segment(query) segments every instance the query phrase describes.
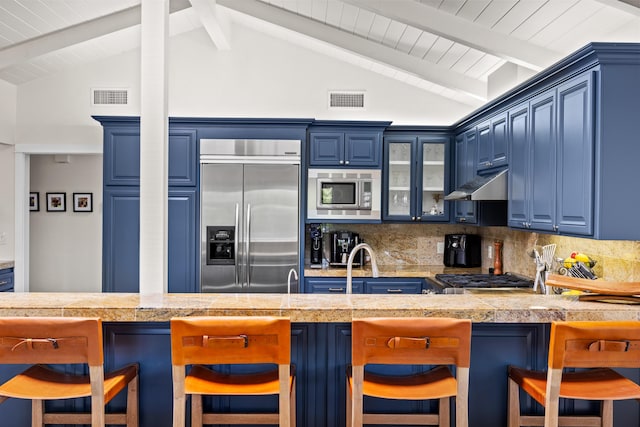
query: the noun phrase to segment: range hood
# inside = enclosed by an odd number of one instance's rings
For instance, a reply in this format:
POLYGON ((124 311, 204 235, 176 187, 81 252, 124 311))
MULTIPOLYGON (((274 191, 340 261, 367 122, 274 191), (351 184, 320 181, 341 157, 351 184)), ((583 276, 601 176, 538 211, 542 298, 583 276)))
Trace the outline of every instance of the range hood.
POLYGON ((471 181, 464 184, 448 195, 444 197, 444 200, 507 200, 507 168, 489 175, 478 175, 471 181))

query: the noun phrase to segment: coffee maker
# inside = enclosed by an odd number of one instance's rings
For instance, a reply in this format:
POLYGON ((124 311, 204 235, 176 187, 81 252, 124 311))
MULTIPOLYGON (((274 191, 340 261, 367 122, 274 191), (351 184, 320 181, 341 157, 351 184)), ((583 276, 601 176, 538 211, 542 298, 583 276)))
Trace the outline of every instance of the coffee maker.
POLYGON ((323 254, 323 244, 321 224, 310 224, 309 226, 310 240, 311 238, 310 247, 310 268, 322 268, 323 254))
POLYGON ((481 267, 481 239, 479 235, 469 234, 446 234, 445 240, 444 265, 448 267, 481 267))
MULTIPOLYGON (((358 234, 347 231, 337 231, 332 233, 332 240, 330 266, 342 267, 346 267, 347 265, 348 258, 353 248, 358 244, 362 242, 358 234)), ((354 257, 353 266, 362 266, 364 258, 364 250, 360 250, 354 257)))

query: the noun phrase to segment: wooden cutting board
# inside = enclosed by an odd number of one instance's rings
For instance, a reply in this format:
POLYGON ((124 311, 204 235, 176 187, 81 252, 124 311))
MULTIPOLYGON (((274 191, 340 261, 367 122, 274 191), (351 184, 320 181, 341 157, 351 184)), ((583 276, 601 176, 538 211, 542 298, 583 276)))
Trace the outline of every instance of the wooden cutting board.
POLYGON ((603 301, 608 299, 632 302, 640 302, 640 282, 618 282, 577 278, 562 275, 550 274, 546 281, 546 285, 589 292, 598 295, 581 295, 580 298, 584 300, 599 300, 603 301))

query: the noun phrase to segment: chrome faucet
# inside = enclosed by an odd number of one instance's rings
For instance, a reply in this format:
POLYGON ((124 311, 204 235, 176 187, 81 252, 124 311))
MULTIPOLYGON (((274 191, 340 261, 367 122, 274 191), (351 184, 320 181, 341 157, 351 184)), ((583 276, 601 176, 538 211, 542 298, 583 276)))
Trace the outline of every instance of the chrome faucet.
POLYGON ((372 275, 375 279, 379 277, 379 273, 376 258, 371 247, 366 243, 358 243, 352 250, 349 255, 347 263, 347 283, 346 294, 352 294, 352 273, 353 261, 358 251, 362 249, 366 250, 369 254, 371 259, 372 271, 372 275))
POLYGON ((292 275, 294 276, 294 280, 298 281, 298 276, 297 271, 293 268, 291 268, 288 274, 287 284, 288 294, 292 293, 291 292, 291 279, 292 275))

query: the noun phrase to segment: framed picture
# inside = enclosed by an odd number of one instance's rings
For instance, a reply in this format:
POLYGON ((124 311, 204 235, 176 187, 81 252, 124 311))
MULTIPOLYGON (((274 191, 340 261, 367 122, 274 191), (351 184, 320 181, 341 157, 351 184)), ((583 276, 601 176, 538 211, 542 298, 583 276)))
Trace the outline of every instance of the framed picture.
POLYGON ((48 212, 66 212, 66 193, 57 192, 55 193, 46 193, 47 209, 48 212))
POLYGON ((39 192, 30 192, 29 197, 29 210, 32 211, 39 211, 39 192))
POLYGON ((73 212, 92 212, 92 193, 73 193, 73 212))

